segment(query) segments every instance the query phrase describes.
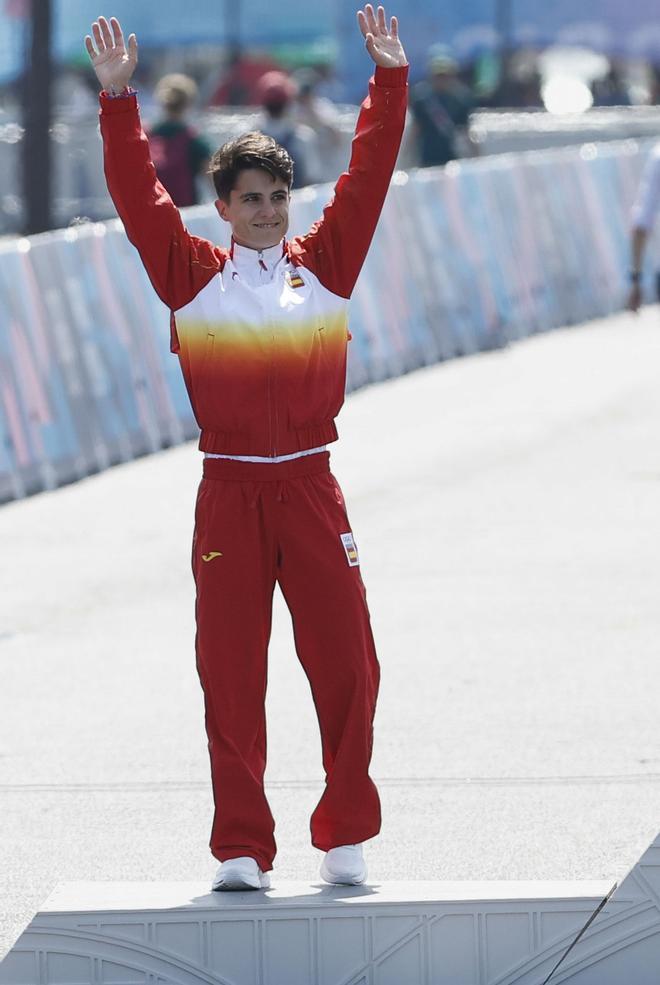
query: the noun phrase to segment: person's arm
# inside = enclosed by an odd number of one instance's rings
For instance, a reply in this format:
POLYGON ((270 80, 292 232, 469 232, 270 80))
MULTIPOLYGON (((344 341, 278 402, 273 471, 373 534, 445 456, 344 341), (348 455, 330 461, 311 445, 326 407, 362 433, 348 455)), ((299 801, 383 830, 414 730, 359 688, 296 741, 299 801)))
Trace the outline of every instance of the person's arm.
POLYGON ((642 288, 641 284, 644 256, 650 232, 655 222, 660 202, 660 152, 656 149, 650 156, 643 173, 638 194, 632 210, 631 251, 630 287, 627 303, 628 309, 636 313, 642 302, 642 288))
POLYGON ((637 313, 642 302, 642 294, 641 281, 644 255, 648 236, 648 229, 636 225, 631 232, 631 253, 630 288, 627 303, 628 310, 637 313))
POLYGON ((316 133, 323 134, 329 143, 337 146, 341 144, 342 136, 339 121, 339 114, 333 103, 328 99, 321 97, 316 97, 311 93, 305 98, 298 97, 303 117, 302 122, 311 127, 316 133))
POLYGON ((211 147, 201 135, 196 134, 191 142, 190 148, 191 156, 191 169, 195 186, 197 203, 205 203, 214 201, 217 197, 213 183, 212 176, 209 171, 212 155, 211 147))
POLYGON ((225 253, 206 240, 189 234, 176 207, 157 177, 150 158, 148 142, 140 123, 136 94, 127 88, 137 63, 137 44, 134 34, 129 37, 127 50, 119 22, 113 17, 109 23, 102 17, 93 26, 94 41, 87 35, 85 43, 101 87, 101 132, 103 137, 105 173, 109 191, 130 240, 137 248, 155 290, 166 305, 174 310, 188 303, 223 266, 225 253))
POLYGON ((384 9, 379 6, 377 15, 369 3, 364 10, 358 12, 358 21, 369 53, 376 64, 375 74, 369 85, 369 93, 360 110, 348 171, 339 177, 333 199, 325 209, 322 217, 305 236, 294 239, 291 245, 292 256, 317 275, 326 288, 344 298, 350 297, 371 242, 389 185, 399 149, 406 116, 408 63, 398 35, 397 19, 393 16, 388 29, 384 9))
POLYGON ((190 149, 191 153, 191 169, 195 176, 207 175, 212 155, 211 148, 205 139, 200 135, 196 133, 191 141, 190 149))

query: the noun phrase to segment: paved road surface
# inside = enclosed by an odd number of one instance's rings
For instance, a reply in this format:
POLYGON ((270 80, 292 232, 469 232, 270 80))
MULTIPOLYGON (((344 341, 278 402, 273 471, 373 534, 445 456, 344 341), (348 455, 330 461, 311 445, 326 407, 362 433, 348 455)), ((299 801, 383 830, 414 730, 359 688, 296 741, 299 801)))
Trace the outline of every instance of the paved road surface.
MULTIPOLYGON (((651 307, 637 320, 624 316, 540 337, 504 351, 433 367, 351 396, 340 420, 342 440, 333 452, 333 467, 344 488, 361 553, 383 671, 373 771, 382 792, 385 828, 368 850, 373 879, 614 879, 632 863, 660 828, 659 632, 660 540, 660 313, 651 307)), ((8 948, 52 886, 63 880, 193 880, 210 878, 215 866, 206 849, 211 809, 201 698, 194 667, 190 535, 200 455, 190 444, 117 469, 65 489, 0 508, 0 667, 1 919, 0 950, 8 948)), ((321 792, 320 745, 308 685, 293 651, 288 616, 279 597, 272 641, 269 693, 269 794, 279 828, 275 878, 316 880, 320 855, 308 843, 308 817, 321 792)))

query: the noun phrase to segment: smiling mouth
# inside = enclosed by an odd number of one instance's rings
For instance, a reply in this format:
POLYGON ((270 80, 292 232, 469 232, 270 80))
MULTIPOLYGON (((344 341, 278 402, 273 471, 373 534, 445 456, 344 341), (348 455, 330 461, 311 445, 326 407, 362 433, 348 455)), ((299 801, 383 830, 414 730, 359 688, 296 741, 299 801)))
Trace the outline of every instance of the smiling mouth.
POLYGON ((257 228, 268 229, 277 227, 280 224, 279 221, 274 223, 270 223, 254 224, 257 228))

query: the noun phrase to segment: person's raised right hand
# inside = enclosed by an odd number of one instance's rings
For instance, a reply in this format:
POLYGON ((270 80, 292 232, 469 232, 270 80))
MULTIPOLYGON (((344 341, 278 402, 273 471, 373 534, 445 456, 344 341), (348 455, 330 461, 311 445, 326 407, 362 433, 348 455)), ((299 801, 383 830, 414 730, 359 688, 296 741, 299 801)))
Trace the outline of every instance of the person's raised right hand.
POLYGON ((109 22, 102 16, 92 26, 94 43, 88 34, 85 38, 85 45, 100 84, 104 90, 119 92, 127 86, 137 65, 137 42, 135 34, 131 34, 128 39, 128 49, 126 48, 120 22, 113 16, 109 22))

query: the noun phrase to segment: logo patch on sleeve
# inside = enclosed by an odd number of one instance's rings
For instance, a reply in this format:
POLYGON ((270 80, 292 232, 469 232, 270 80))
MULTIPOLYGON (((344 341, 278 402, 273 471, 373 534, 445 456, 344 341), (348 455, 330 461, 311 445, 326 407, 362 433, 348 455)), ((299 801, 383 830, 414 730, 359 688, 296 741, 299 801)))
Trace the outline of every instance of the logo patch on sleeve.
POLYGON ((354 541, 353 534, 350 532, 340 534, 341 539, 346 555, 349 566, 359 566, 359 560, 357 548, 354 541))

